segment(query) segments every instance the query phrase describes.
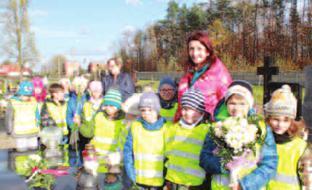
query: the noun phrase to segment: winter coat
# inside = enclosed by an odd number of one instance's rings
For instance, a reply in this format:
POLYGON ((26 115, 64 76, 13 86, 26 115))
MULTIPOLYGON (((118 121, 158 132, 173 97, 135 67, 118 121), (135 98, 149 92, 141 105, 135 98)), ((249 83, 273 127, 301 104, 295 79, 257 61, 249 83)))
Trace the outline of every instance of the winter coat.
POLYGON ((114 87, 118 88, 120 91, 122 95, 122 100, 123 102, 132 95, 135 91, 135 87, 131 77, 128 73, 125 73, 121 72, 118 76, 116 81, 114 81, 114 79, 112 75, 110 73, 104 76, 103 75, 101 79, 103 87, 103 94, 104 96, 109 89, 109 88, 114 87))
POLYGON ((226 92, 229 85, 231 84, 232 80, 231 76, 229 72, 223 63, 217 58, 216 61, 210 65, 206 71, 195 81, 193 85, 191 85, 192 77, 193 79, 194 73, 192 72, 187 72, 180 80, 178 90, 178 101, 179 105, 174 121, 178 121, 181 116, 181 100, 184 93, 190 88, 194 88, 201 91, 205 98, 205 109, 208 114, 213 118, 213 114, 216 107, 218 103, 224 96, 226 92))

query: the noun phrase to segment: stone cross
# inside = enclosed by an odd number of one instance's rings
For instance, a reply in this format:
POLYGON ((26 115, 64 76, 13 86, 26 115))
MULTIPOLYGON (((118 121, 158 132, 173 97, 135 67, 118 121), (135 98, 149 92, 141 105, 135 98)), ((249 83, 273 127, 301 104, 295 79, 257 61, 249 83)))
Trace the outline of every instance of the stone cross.
POLYGON ((270 99, 270 93, 268 87, 270 81, 271 83, 272 77, 272 75, 276 75, 280 72, 279 71, 278 67, 272 66, 274 64, 272 58, 267 56, 265 57, 264 58, 264 66, 262 67, 258 67, 257 70, 257 75, 263 75, 263 84, 264 88, 263 105, 266 101, 267 103, 270 99))

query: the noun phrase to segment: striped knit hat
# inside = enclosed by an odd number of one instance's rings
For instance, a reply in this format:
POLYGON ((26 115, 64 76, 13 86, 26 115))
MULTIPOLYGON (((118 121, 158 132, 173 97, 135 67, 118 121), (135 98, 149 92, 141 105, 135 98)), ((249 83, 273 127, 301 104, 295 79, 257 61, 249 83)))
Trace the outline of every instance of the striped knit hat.
POLYGON ((189 107, 199 111, 200 112, 205 112, 205 100, 204 96, 201 91, 194 89, 191 88, 183 94, 181 102, 183 108, 184 107, 189 107))
POLYGON ((119 109, 121 109, 122 97, 122 96, 119 90, 115 89, 109 89, 105 95, 104 97, 104 101, 103 105, 106 106, 114 106, 119 109))

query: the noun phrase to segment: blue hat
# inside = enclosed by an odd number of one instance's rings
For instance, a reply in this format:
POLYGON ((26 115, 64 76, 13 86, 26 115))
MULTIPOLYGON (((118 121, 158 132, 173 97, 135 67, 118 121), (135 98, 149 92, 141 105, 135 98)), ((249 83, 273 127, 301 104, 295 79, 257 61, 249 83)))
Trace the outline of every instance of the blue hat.
POLYGON ((17 95, 22 96, 31 96, 33 93, 34 87, 32 82, 28 81, 24 81, 20 82, 20 83, 18 87, 17 95))
POLYGON ((160 80, 158 91, 160 91, 160 87, 161 89, 162 85, 167 84, 171 86, 173 88, 174 88, 175 91, 177 86, 174 80, 169 76, 166 76, 164 77, 160 80))

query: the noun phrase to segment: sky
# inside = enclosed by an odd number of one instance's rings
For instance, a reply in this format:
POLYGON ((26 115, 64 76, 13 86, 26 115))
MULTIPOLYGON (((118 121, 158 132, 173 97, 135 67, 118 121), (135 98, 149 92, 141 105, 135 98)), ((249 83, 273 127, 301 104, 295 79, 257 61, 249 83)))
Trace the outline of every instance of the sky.
MULTIPOLYGON (((60 54, 65 55, 68 59, 80 61, 83 67, 86 68, 87 63, 93 60, 100 61, 104 61, 113 55, 113 52, 118 48, 118 44, 122 37, 123 31, 134 31, 138 29, 143 29, 154 22, 165 17, 167 8, 168 0, 77 0, 30 0, 29 12, 29 16, 31 24, 31 29, 35 34, 35 42, 40 54, 40 63, 36 65, 36 70, 40 69, 40 66, 45 63, 55 55, 60 54)), ((177 2, 181 5, 184 3, 190 6, 194 3, 202 2, 204 0, 178 0, 177 2)))

